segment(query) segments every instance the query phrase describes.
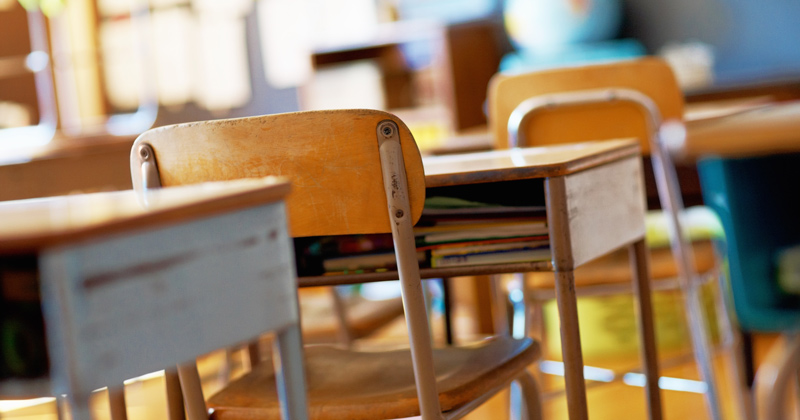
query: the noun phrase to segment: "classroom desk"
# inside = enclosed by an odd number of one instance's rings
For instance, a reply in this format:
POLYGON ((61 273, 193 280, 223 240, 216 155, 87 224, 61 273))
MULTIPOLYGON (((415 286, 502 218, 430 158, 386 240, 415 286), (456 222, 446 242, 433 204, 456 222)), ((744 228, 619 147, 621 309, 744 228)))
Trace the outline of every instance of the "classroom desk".
POLYGON ((283 201, 290 189, 289 184, 278 177, 178 187, 137 195, 133 190, 4 202, 0 203, 0 276, 4 305, 40 304, 43 314, 50 369, 38 377, 25 378, 20 375, 0 379, 0 396, 69 395, 74 419, 89 419, 88 396, 93 390, 106 386, 119 388, 126 379, 191 361, 201 354, 248 340, 272 329, 281 331, 276 335, 294 354, 301 354, 293 255, 287 231, 283 201), (297 339, 282 340, 287 331, 297 339))
MULTIPOLYGON (((558 305, 561 323, 566 389, 571 420, 588 418, 573 273, 576 267, 619 248, 628 246, 633 257, 634 285, 638 298, 644 370, 648 378, 646 390, 651 419, 661 419, 661 404, 657 382, 658 372, 650 294, 649 274, 644 242, 645 201, 639 144, 630 140, 612 140, 602 142, 575 144, 542 148, 526 148, 424 158, 427 196, 443 194, 481 201, 500 202, 522 198, 546 206, 552 254, 552 261, 446 268, 425 268, 420 270, 422 278, 434 278, 537 271, 554 271, 558 305)), ((300 287, 327 284, 342 284, 397 279, 395 272, 352 275, 304 277, 298 279, 300 287)))
MULTIPOLYGON (((674 156, 697 165, 705 203, 719 215, 725 234, 725 265, 728 272, 726 284, 739 329, 746 332, 796 332, 800 327, 800 296, 781 289, 777 276, 777 256, 780 251, 800 244, 800 203, 797 199, 797 182, 800 177, 800 101, 772 104, 727 115, 687 122, 687 138, 666 136, 663 140, 674 156)), ((792 349, 779 356, 786 358, 775 366, 769 366, 772 362, 764 362, 760 368, 773 371, 764 375, 771 384, 759 393, 759 418, 783 418, 780 394, 770 388, 781 389, 796 375, 796 369, 800 362, 800 340, 794 339, 792 349)), ((743 340, 744 360, 738 361, 745 369, 737 385, 745 396, 749 395, 754 373, 752 354, 749 340, 743 340)), ((752 419, 756 417, 753 408, 747 404, 743 407, 752 419)))
POLYGON ((795 309, 800 300, 780 290, 777 284, 775 270, 777 253, 783 249, 800 244, 800 223, 797 218, 800 206, 797 196, 797 183, 800 178, 800 102, 787 102, 698 123, 694 130, 695 134, 682 143, 667 143, 679 157, 696 159, 706 202, 721 217, 727 240, 727 254, 738 322, 742 329, 750 331, 783 331, 800 328, 800 312, 795 309))
POLYGON ((766 105, 729 114, 721 115, 715 118, 701 119, 687 122, 687 134, 685 142, 669 145, 680 157, 694 159, 710 155, 728 158, 760 156, 787 153, 800 152, 800 100, 766 105))

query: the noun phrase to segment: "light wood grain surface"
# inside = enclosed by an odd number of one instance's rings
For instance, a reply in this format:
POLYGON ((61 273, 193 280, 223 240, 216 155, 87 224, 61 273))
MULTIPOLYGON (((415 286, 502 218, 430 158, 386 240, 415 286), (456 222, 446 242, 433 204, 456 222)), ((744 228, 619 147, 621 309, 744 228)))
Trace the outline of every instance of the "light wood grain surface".
MULTIPOLYGON (((489 87, 489 121, 496 148, 508 148, 508 122, 510 114, 521 102, 533 97, 574 91, 611 88, 623 88, 635 90, 651 98, 659 108, 663 120, 675 119, 680 121, 683 116, 683 96, 668 65, 656 57, 597 65, 555 69, 515 75, 498 74, 492 80, 489 87)), ((529 141, 528 146, 630 137, 641 139, 643 154, 649 153, 648 132, 641 110, 626 102, 613 104, 577 106, 554 110, 546 110, 531 119, 527 127, 523 128, 529 141)))
POLYGON ((151 228, 165 224, 186 221, 276 201, 285 197, 291 188, 284 178, 249 179, 219 183, 211 183, 153 191, 141 196, 132 190, 3 202, 0 205, 0 253, 25 253, 60 243, 84 240, 99 236, 151 228))
POLYGON ((290 232, 294 237, 389 232, 390 227, 384 194, 378 150, 377 127, 382 120, 393 120, 398 126, 408 182, 413 221, 419 220, 424 200, 424 176, 419 151, 407 126, 394 115, 380 111, 366 110, 335 110, 292 113, 184 124, 151 130, 141 135, 134 145, 131 156, 131 165, 134 188, 141 188, 137 149, 139 145, 146 143, 153 147, 163 187, 201 182, 273 175, 289 177, 293 191, 288 197, 290 232))
POLYGON ((610 141, 573 144, 548 147, 525 148, 443 156, 427 157, 423 159, 426 187, 435 187, 550 177, 567 175, 640 153, 638 143, 632 140, 614 140, 610 141))
MULTIPOLYGON (((305 349, 305 359, 308 366, 308 392, 311 419, 349 419, 403 418, 419 415, 419 410, 411 365, 411 356, 407 350, 395 350, 383 352, 360 352, 346 351, 327 346, 312 346, 305 349)), ((434 349, 435 371, 443 411, 453 410, 497 387, 505 385, 510 373, 518 372, 538 358, 540 350, 537 343, 529 339, 515 340, 504 337, 495 337, 466 346, 434 349)), ((210 398, 209 405, 214 411, 214 420, 240 420, 277 417, 278 401, 274 388, 274 374, 271 363, 261 363, 257 368, 223 391, 210 398)))
POLYGON ((678 153, 690 158, 695 158, 707 155, 714 155, 726 157, 738 157, 770 154, 800 152, 800 101, 796 102, 778 103, 712 118, 699 119, 687 122, 687 137, 685 143, 672 145, 678 153))

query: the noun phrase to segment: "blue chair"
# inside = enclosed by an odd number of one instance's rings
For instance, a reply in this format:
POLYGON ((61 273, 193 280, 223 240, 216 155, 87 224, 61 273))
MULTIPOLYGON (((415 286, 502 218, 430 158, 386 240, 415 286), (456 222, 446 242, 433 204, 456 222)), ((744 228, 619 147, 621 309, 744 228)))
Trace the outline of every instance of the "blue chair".
POLYGON ((727 296, 734 310, 737 323, 744 332, 778 332, 794 337, 786 342, 782 339, 759 368, 756 378, 756 393, 759 418, 768 419, 784 418, 784 403, 781 399, 792 378, 796 378, 800 359, 800 294, 789 290, 778 281, 780 256, 787 250, 800 244, 800 201, 797 196, 797 182, 800 178, 800 153, 728 159, 716 157, 705 158, 697 163, 705 202, 720 216, 726 238, 724 253, 728 269, 727 296))

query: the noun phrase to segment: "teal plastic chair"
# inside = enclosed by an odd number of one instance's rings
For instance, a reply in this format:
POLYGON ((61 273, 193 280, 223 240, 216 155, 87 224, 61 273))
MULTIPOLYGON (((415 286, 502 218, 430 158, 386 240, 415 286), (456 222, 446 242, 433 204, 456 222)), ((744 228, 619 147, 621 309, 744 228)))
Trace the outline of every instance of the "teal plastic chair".
POLYGON ((800 243, 800 185, 800 154, 792 154, 738 159, 706 158, 698 162, 698 166, 705 203, 719 214, 727 240, 725 252, 729 269, 729 293, 738 323, 743 330, 755 332, 800 332, 800 294, 790 293, 779 284, 777 262, 781 252, 800 243))
MULTIPOLYGON (((785 406, 784 395, 791 382, 796 381, 800 364, 800 297, 795 284, 787 284, 787 280, 797 282, 797 261, 793 267, 794 275, 781 272, 779 261, 787 251, 793 249, 795 254, 800 243, 800 199, 796 196, 800 189, 797 183, 800 178, 800 153, 741 158, 706 157, 697 162, 705 204, 718 213, 726 238, 720 254, 724 256, 727 268, 726 296, 740 329, 746 332, 780 332, 782 336, 759 366, 752 386, 756 406, 749 418, 769 419, 783 419, 785 406)), ((752 359, 744 362, 749 363, 752 371, 752 359)))

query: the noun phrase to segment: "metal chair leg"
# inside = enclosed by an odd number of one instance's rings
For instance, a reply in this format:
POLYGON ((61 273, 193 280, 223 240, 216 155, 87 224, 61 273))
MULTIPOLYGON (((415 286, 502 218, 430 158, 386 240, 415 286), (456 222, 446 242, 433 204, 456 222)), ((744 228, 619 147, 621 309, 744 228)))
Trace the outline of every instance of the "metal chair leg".
POLYGON ((577 306, 573 271, 556 271, 556 295, 560 318, 562 351, 565 371, 564 375, 567 401, 569 409, 569 419, 574 420, 581 420, 588 419, 588 410, 586 396, 586 388, 583 371, 584 365, 580 339, 577 306))
POLYGON ((340 343, 347 348, 351 347, 353 343, 353 334, 350 328, 350 325, 348 321, 344 300, 335 286, 333 286, 328 288, 333 305, 334 311, 338 324, 338 338, 340 343))
POLYGON ((190 362, 179 366, 178 365, 177 369, 184 397, 184 405, 188 420, 207 420, 208 416, 197 366, 195 362, 190 362))
POLYGON ((177 369, 173 367, 165 370, 165 382, 167 406, 168 416, 168 420, 185 420, 185 415, 184 403, 180 381, 178 375, 177 369))
POLYGON ((251 370, 261 363, 262 357, 260 346, 260 342, 258 338, 249 343, 246 348, 249 362, 251 370))
POLYGON ((108 394, 110 413, 110 420, 127 420, 127 415, 124 391, 124 385, 117 386, 108 386, 108 394))
POLYGON ((798 369, 800 369, 800 333, 793 336, 784 336, 773 346, 764 362, 762 362, 756 374, 755 391, 757 398, 756 402, 759 418, 766 420, 786 418, 784 403, 781 399, 785 396, 788 389, 797 376, 798 369))
MULTIPOLYGON (((660 201, 667 215, 672 252, 675 257, 682 288, 685 296, 689 321, 690 334, 695 356, 702 379, 706 385, 705 399, 712 420, 722 420, 711 355, 707 326, 702 311, 699 292, 699 280, 694 270, 692 249, 683 234, 680 216, 684 207, 680 193, 678 181, 674 165, 666 145, 661 139, 662 133, 671 133, 670 136, 685 135, 685 131, 675 130, 667 124, 660 131, 657 124, 651 124, 653 132, 650 140, 653 166, 660 201)), ((668 138, 670 142, 680 139, 668 138)))
POLYGON ((441 278, 443 306, 446 344, 450 346, 454 344, 452 310, 452 294, 450 288, 450 278, 441 278))
POLYGON ((277 334, 273 344, 273 353, 276 357, 273 361, 276 374, 278 392, 281 403, 282 419, 307 420, 309 416, 306 396, 305 367, 300 359, 289 355, 303 354, 303 347, 301 330, 299 324, 289 327, 277 334))
POLYGON ((529 371, 525 370, 515 381, 519 384, 522 396, 522 403, 524 403, 527 420, 539 420, 543 418, 541 396, 539 387, 534 378, 529 371))
POLYGON ((750 377, 748 373, 747 353, 745 345, 745 338, 740 330, 733 325, 731 314, 734 308, 728 308, 728 303, 723 299, 721 287, 727 281, 722 277, 726 274, 718 267, 714 270, 717 274, 717 283, 720 287, 714 288, 714 300, 719 328, 723 342, 728 354, 728 363, 734 384, 734 397, 737 401, 739 412, 744 420, 756 420, 756 415, 750 377))
POLYGON ((629 246, 629 251, 633 280, 632 286, 635 292, 638 316, 638 323, 641 346, 641 357, 646 379, 646 385, 645 389, 647 396, 648 411, 650 420, 660 420, 663 415, 659 384, 659 372, 652 301, 647 249, 644 238, 629 246))
POLYGON ((420 277, 412 224, 407 181, 397 126, 394 122, 386 120, 378 124, 377 133, 382 172, 388 206, 389 216, 402 291, 406 322, 408 327, 412 360, 421 416, 423 420, 438 420, 442 418, 433 364, 432 345, 422 283, 420 277))
POLYGON ((66 395, 59 395, 55 397, 56 401, 56 417, 60 420, 68 418, 70 410, 68 399, 66 395))

